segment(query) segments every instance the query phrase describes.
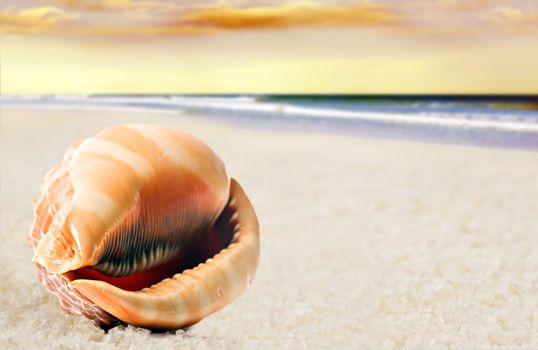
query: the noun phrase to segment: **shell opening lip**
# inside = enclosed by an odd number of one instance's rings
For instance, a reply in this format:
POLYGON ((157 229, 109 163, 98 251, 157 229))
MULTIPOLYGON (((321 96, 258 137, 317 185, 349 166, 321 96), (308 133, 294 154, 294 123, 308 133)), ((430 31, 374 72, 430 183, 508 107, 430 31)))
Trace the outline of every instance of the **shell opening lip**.
POLYGON ((234 232, 234 226, 229 219, 231 219, 221 216, 209 231, 201 237, 198 243, 192 250, 187 253, 181 254, 170 260, 162 264, 149 269, 126 276, 120 277, 116 277, 108 276, 97 270, 90 267, 82 267, 71 271, 67 271, 63 274, 71 281, 82 279, 91 280, 97 280, 105 282, 127 291, 139 291, 145 288, 149 288, 167 278, 171 278, 176 274, 205 262, 217 254, 223 249, 229 246, 233 238, 234 232))

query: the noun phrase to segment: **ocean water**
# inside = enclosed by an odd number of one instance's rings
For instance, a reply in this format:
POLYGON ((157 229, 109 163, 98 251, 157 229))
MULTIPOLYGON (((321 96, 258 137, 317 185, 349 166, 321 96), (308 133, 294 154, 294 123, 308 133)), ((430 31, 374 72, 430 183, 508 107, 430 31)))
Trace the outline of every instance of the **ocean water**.
POLYGON ((48 95, 44 96, 2 96, 1 104, 31 104, 58 108, 75 105, 84 108, 154 109, 173 111, 181 110, 197 117, 225 121, 241 126, 288 130, 338 133, 371 137, 406 139, 502 147, 511 147, 538 150, 538 96, 434 96, 420 95, 406 96, 320 95, 48 95))

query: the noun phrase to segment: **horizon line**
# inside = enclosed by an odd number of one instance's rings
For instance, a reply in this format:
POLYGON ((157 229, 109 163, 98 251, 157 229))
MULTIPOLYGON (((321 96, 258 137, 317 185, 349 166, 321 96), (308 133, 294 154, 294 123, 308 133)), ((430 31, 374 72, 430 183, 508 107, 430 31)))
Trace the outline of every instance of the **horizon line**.
POLYGON ((514 100, 521 99, 538 101, 538 93, 247 93, 243 92, 233 93, 175 93, 171 92, 161 93, 157 92, 153 93, 105 93, 97 92, 95 93, 53 93, 31 94, 9 94, 4 93, 0 94, 1 97, 19 97, 23 96, 42 97, 73 96, 104 97, 128 97, 157 96, 163 97, 178 96, 198 97, 219 96, 225 97, 238 96, 249 96, 275 98, 314 98, 318 97, 333 98, 379 99, 384 98, 404 99, 408 98, 419 99, 467 99, 471 100, 480 99, 499 99, 514 100))

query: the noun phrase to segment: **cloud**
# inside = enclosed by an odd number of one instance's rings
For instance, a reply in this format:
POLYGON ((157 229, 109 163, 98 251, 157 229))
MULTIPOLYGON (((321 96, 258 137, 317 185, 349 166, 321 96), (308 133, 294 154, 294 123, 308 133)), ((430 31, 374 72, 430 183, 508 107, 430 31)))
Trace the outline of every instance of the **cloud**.
POLYGON ((292 28, 335 28, 344 27, 367 28, 385 28, 389 34, 401 34, 413 37, 465 38, 492 30, 491 26, 484 26, 484 19, 495 26, 496 32, 518 33, 538 31, 538 13, 535 9, 526 11, 513 7, 494 7, 497 0, 415 0, 404 4, 394 1, 361 0, 335 1, 309 1, 280 0, 269 5, 266 0, 262 6, 259 2, 215 0, 196 1, 192 0, 173 1, 161 0, 42 0, 56 3, 60 7, 44 6, 17 10, 12 7, 0 11, 0 33, 43 34, 70 36, 117 37, 159 37, 203 35, 234 31, 285 30, 292 28))
POLYGON ((174 2, 154 0, 76 0, 53 0, 57 3, 71 10, 80 10, 94 12, 158 12, 162 13, 169 12, 174 12, 185 8, 186 6, 180 2, 174 2))
POLYGON ((498 27, 506 31, 521 33, 534 33, 538 32, 538 11, 530 9, 526 10, 511 7, 501 6, 493 9, 486 14, 485 18, 498 27))
POLYGON ((106 9, 105 2, 101 1, 83 0, 55 0, 55 2, 68 8, 73 9, 77 9, 93 11, 100 11, 106 9))
POLYGON ((105 37, 153 37, 157 36, 161 37, 182 36, 203 35, 213 33, 216 31, 209 28, 201 28, 193 26, 181 25, 142 25, 127 27, 104 25, 98 26, 81 26, 72 29, 73 34, 84 36, 105 37))
POLYGON ((370 27, 385 27, 400 24, 403 20, 398 12, 390 8, 369 3, 351 4, 340 4, 309 1, 295 1, 267 6, 236 6, 224 1, 211 4, 197 5, 190 2, 182 3, 153 0, 54 0, 71 13, 77 13, 71 15, 64 11, 54 7, 33 8, 16 12, 12 10, 4 11, 0 20, 4 32, 21 33, 56 33, 58 28, 65 20, 79 17, 79 20, 70 23, 64 28, 66 35, 121 36, 160 36, 203 34, 230 31, 269 29, 282 29, 294 27, 337 27, 341 26, 370 27), (113 23, 110 22, 111 13, 115 13, 113 23))
POLYGON ((414 19, 411 25, 399 28, 399 31, 411 37, 423 38, 431 38, 471 42, 479 40, 490 40, 492 35, 505 35, 513 36, 522 34, 533 26, 529 24, 536 11, 524 11, 517 8, 523 6, 523 1, 519 0, 512 1, 512 8, 499 6, 511 0, 414 0, 404 4, 407 16, 414 19), (525 13, 529 16, 525 20, 521 19, 525 13), (523 25, 524 21, 527 25, 523 25))
POLYGON ((76 15, 67 13, 60 9, 55 7, 34 7, 20 10, 15 10, 12 8, 8 8, 0 11, 0 33, 14 33, 29 34, 52 33, 58 31, 62 24, 77 17, 76 15))
POLYGON ((379 5, 367 4, 350 5, 321 3, 308 1, 309 2, 292 2, 274 6, 242 7, 236 7, 224 4, 186 15, 181 20, 192 25, 216 28, 224 30, 276 29, 295 27, 312 27, 359 26, 363 27, 370 26, 381 26, 394 25, 402 22, 402 18, 396 11, 379 5))
POLYGON ((415 8, 421 10, 427 10, 444 11, 449 10, 466 11, 471 10, 482 9, 487 7, 491 5, 492 0, 416 0, 403 5, 410 8, 415 8))

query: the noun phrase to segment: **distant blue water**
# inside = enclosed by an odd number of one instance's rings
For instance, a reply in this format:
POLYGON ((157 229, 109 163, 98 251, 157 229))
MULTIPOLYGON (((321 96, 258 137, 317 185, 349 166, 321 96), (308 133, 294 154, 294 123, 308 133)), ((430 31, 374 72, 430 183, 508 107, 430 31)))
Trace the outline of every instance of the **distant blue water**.
POLYGON ((34 104, 56 106, 117 107, 173 110, 182 110, 202 118, 216 119, 247 127, 339 133, 362 136, 420 140, 448 143, 457 143, 504 147, 512 147, 538 150, 538 96, 358 96, 336 95, 139 95, 74 95, 57 96, 2 96, 2 104, 34 104))

